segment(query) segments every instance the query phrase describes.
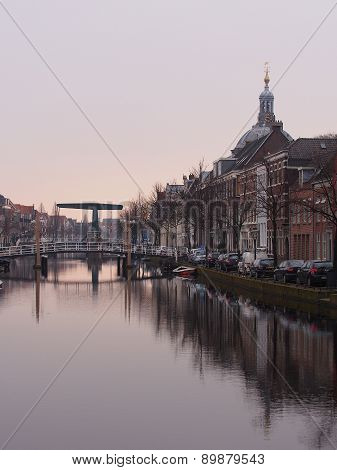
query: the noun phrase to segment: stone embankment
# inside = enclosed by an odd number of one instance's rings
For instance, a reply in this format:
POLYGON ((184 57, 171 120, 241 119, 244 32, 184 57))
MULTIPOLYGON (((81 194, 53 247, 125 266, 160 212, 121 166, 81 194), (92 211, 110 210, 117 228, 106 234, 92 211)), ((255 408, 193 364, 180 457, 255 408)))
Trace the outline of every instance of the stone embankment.
POLYGON ((313 288, 289 283, 284 284, 265 279, 257 279, 241 276, 235 273, 226 273, 211 268, 199 267, 197 273, 207 281, 214 283, 216 287, 228 289, 239 294, 244 294, 267 305, 293 308, 299 311, 303 311, 317 314, 322 313, 337 317, 337 289, 330 289, 317 287, 313 288))

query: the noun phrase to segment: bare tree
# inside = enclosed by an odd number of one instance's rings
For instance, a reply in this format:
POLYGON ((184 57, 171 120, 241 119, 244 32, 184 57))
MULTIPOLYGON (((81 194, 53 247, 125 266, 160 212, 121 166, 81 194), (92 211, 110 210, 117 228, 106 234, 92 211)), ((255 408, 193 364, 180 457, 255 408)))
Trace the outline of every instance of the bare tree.
POLYGON ((184 224, 184 229, 186 234, 188 246, 190 248, 195 247, 201 241, 203 232, 206 232, 207 208, 207 196, 209 184, 209 180, 207 177, 206 165, 204 159, 201 159, 196 166, 191 169, 189 179, 191 181, 190 185, 182 195, 184 202, 182 216, 184 224))
POLYGON ((53 206, 52 214, 49 220, 47 231, 49 237, 53 240, 57 240, 57 239, 59 232, 60 221, 59 216, 59 208, 57 207, 57 203, 55 202, 53 206))
POLYGON ((164 189, 161 183, 156 183, 153 188, 149 197, 147 201, 147 224, 154 233, 154 245, 160 245, 160 231, 162 219, 161 206, 160 204, 163 196, 164 189))
POLYGON ((234 238, 234 247, 236 246, 237 251, 240 252, 240 244, 242 228, 247 221, 252 210, 255 210, 255 205, 253 200, 248 191, 248 186, 246 180, 243 180, 241 194, 238 190, 238 195, 228 198, 224 191, 224 184, 221 185, 221 191, 217 193, 217 212, 216 210, 217 217, 216 219, 218 227, 221 229, 231 230, 234 238))
POLYGON ((256 201, 256 214, 265 216, 271 227, 271 232, 272 250, 274 262, 274 266, 276 267, 278 263, 277 232, 279 224, 277 224, 288 216, 289 206, 288 179, 284 173, 287 169, 276 170, 274 167, 274 162, 266 157, 263 162, 264 177, 257 177, 249 183, 255 185, 256 201))
POLYGON ((183 204, 184 206, 182 195, 181 193, 173 194, 167 191, 164 198, 160 202, 160 221, 161 227, 165 230, 166 234, 166 245, 168 246, 171 244, 177 248, 178 242, 178 228, 183 222, 183 204))
POLYGON ((294 205, 298 208, 297 210, 305 209, 309 211, 313 214, 319 215, 321 219, 330 224, 333 230, 333 269, 337 273, 337 154, 331 154, 325 158, 317 156, 312 158, 313 165, 316 169, 309 183, 312 197, 307 198, 303 198, 303 188, 300 187, 294 190, 294 205))
POLYGON ((12 209, 3 209, 3 214, 1 219, 0 230, 0 238, 3 238, 4 243, 8 244, 12 242, 18 235, 19 231, 19 225, 14 212, 12 209))
POLYGON ((335 138, 333 139, 337 138, 337 133, 331 132, 326 132, 328 133, 322 134, 317 136, 317 138, 324 138, 328 139, 335 138))
POLYGON ((82 239, 85 239, 87 236, 89 228, 89 225, 87 213, 84 213, 81 224, 81 235, 82 239))

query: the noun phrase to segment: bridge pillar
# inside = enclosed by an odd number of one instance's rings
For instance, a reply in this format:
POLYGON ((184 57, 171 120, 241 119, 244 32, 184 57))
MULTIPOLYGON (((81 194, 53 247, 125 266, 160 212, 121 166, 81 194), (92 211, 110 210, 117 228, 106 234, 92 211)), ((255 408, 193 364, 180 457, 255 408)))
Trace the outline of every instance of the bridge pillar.
POLYGON ((40 269, 41 269, 41 259, 40 248, 41 236, 40 217, 39 212, 36 212, 35 225, 35 240, 36 244, 35 263, 34 268, 35 270, 40 269))
POLYGON ((127 269, 128 267, 127 258, 128 257, 124 256, 122 258, 122 271, 123 277, 127 278, 127 273, 128 269, 127 269))
POLYGON ((100 232, 99 223, 98 210, 97 208, 93 208, 92 213, 92 227, 94 231, 99 232, 100 232))

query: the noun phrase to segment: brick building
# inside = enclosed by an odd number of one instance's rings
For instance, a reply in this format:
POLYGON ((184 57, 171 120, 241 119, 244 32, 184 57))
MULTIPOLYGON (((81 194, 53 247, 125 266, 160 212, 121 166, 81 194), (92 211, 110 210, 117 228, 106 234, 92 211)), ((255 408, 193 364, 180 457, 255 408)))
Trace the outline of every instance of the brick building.
POLYGON ((336 213, 337 209, 336 192, 337 157, 337 139, 326 139, 321 138, 319 147, 315 138, 316 149, 311 159, 311 167, 299 171, 298 178, 291 190, 290 226, 291 240, 291 257, 301 259, 323 259, 332 260, 335 252, 334 245, 336 234, 336 213), (328 169, 327 176, 323 172, 323 168, 328 169))

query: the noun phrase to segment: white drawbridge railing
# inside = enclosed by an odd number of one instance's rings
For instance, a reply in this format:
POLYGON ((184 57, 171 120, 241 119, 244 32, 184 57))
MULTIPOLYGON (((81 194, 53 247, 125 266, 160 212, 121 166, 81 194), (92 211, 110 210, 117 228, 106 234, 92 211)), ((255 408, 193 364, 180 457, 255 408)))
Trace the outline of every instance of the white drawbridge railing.
MULTIPOLYGON (((60 253, 93 252, 111 253, 122 254, 127 252, 129 247, 126 243, 122 243, 110 241, 86 242, 75 242, 71 241, 59 242, 44 242, 40 244, 40 253, 43 254, 60 253)), ((131 253, 146 255, 171 257, 176 255, 176 249, 171 247, 158 247, 151 245, 139 245, 131 244, 131 253)), ((34 255, 36 252, 36 244, 25 245, 0 247, 0 259, 3 258, 23 256, 34 255)), ((183 247, 178 247, 178 256, 187 253, 187 249, 183 247)))

